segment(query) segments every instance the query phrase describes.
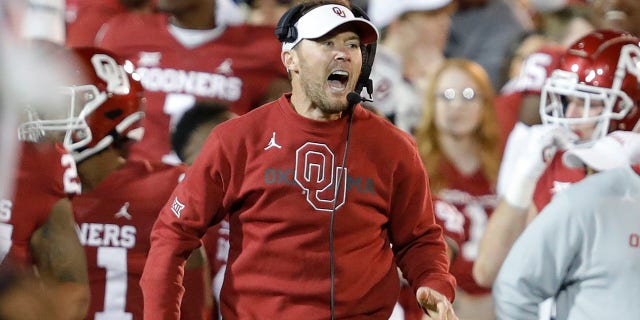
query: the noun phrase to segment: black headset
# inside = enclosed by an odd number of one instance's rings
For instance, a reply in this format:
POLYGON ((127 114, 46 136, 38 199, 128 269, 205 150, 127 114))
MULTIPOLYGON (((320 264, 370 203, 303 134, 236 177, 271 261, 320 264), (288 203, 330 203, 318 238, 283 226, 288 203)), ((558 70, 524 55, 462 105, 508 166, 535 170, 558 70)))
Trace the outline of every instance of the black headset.
MULTIPOLYGON (((293 42, 297 39, 298 35, 295 23, 310 9, 317 7, 317 5, 299 4, 286 11, 280 19, 275 29, 275 34, 280 42, 284 42, 289 43, 293 42)), ((365 45, 361 45, 362 59, 362 66, 360 75, 357 82, 355 90, 359 95, 365 86, 370 96, 373 91, 373 83, 370 77, 376 53, 377 42, 365 45)), ((351 10, 354 16, 370 20, 366 12, 357 6, 351 4, 351 10)))

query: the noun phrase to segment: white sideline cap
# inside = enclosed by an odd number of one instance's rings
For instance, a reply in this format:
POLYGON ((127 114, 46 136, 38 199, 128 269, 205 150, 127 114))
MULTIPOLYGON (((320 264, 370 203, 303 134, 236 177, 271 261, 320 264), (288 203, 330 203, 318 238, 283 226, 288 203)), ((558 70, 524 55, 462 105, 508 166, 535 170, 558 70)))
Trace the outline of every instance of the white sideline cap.
POLYGON ((565 165, 571 168, 579 168, 585 165, 590 167, 598 171, 602 171, 619 167, 629 166, 640 163, 640 134, 629 131, 615 131, 598 140, 592 145, 588 147, 576 147, 567 151, 563 156, 563 161, 565 165))
POLYGON ((368 44, 376 42, 378 38, 378 30, 366 19, 354 16, 351 10, 343 6, 331 4, 332 5, 324 5, 313 9, 302 16, 295 24, 297 31, 297 39, 293 42, 284 42, 282 45, 282 51, 289 51, 304 39, 316 39, 321 37, 338 27, 348 23, 352 25, 356 29, 354 30, 360 37, 361 44, 368 44))
POLYGON ((450 4, 453 0, 369 0, 368 9, 368 14, 372 22, 379 28, 383 28, 390 24, 405 13, 415 11, 432 11, 440 9, 450 4))

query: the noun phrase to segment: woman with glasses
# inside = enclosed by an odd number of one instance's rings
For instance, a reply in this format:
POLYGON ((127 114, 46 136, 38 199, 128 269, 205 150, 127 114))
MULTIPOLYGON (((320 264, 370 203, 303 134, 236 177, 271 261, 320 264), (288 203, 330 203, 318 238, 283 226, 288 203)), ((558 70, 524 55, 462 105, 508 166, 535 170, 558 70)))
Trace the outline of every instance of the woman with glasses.
MULTIPOLYGON (((423 115, 415 132, 415 136, 421 156, 427 170, 433 195, 453 205, 464 215, 464 236, 457 255, 452 261, 451 272, 457 279, 458 287, 454 308, 461 319, 493 319, 493 307, 490 291, 477 285, 472 277, 472 268, 477 252, 478 243, 483 233, 487 221, 496 204, 495 186, 501 158, 501 144, 494 106, 494 91, 486 71, 478 64, 472 61, 463 59, 447 59, 436 71, 425 94, 423 104, 423 115)), ((457 217, 436 212, 436 217, 447 233, 447 226, 457 221, 447 221, 457 217)))

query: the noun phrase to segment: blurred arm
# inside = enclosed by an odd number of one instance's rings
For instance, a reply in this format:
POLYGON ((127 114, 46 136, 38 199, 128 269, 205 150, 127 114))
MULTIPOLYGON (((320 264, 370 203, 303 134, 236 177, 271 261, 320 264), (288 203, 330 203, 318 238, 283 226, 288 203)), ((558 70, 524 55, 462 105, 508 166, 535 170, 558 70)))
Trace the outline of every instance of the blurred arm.
POLYGON ((528 211, 536 211, 535 207, 531 205, 529 209, 521 209, 510 205, 503 199, 499 204, 491 216, 479 245, 478 254, 474 263, 473 270, 473 278, 480 286, 491 288, 501 266, 514 243, 523 231, 527 222, 528 211))
POLYGON ((31 239, 31 248, 36 259, 36 264, 39 272, 48 285, 52 299, 59 301, 55 304, 60 307, 59 312, 63 319, 84 319, 89 308, 89 290, 86 257, 77 235, 70 200, 61 198, 53 207, 46 223, 35 232, 31 239))

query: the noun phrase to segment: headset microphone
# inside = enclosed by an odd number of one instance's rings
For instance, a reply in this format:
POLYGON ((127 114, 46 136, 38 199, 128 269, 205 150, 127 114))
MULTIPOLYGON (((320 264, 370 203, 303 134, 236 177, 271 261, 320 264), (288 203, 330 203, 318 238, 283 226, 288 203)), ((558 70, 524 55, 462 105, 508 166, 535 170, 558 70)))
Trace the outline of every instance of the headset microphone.
POLYGON ((362 100, 361 96, 358 93, 354 92, 349 92, 346 97, 348 102, 349 109, 351 109, 357 104, 361 102, 362 100))

